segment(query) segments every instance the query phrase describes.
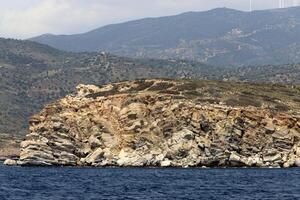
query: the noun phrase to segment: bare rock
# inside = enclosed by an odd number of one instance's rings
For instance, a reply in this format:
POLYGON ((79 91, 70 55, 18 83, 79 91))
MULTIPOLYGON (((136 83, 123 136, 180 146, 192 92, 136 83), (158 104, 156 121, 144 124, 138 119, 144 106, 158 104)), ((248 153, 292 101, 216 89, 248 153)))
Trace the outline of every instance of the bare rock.
POLYGON ((233 163, 240 163, 241 159, 241 158, 238 154, 234 153, 231 153, 230 158, 229 156, 229 161, 233 163))
POLYGON ((275 152, 271 152, 267 153, 265 156, 264 154, 263 161, 267 163, 267 162, 272 163, 278 162, 282 161, 282 156, 279 154, 275 152))
POLYGON ((295 163, 295 166, 300 167, 300 158, 296 158, 295 161, 294 165, 295 163))
POLYGON ((16 166, 17 165, 17 161, 15 160, 10 159, 6 159, 3 164, 9 166, 16 166))
POLYGON ((161 162, 160 166, 163 167, 170 167, 171 165, 171 161, 169 160, 165 160, 161 162))
POLYGON ((99 160, 103 158, 104 154, 104 151, 100 148, 98 148, 98 149, 87 156, 84 160, 86 163, 90 164, 98 162, 99 160))
MULTIPOLYGON (((99 87, 91 85, 79 85, 76 95, 68 96, 54 103, 47 105, 41 112, 30 119, 30 132, 21 144, 19 165, 34 165, 59 166, 74 165, 99 167, 106 166, 126 166, 199 167, 203 166, 212 167, 276 167, 280 166, 291 167, 299 164, 300 118, 296 114, 275 112, 267 108, 244 106, 228 106, 220 104, 203 103, 198 97, 194 98, 191 92, 187 92, 192 84, 186 86, 184 81, 160 80, 147 80, 143 81, 129 81, 106 85, 99 87)), ((195 87, 192 92, 196 94, 204 92, 202 87, 195 87)))
POLYGON ((289 168, 295 166, 295 159, 292 158, 290 159, 286 162, 283 164, 284 169, 285 168, 289 168))

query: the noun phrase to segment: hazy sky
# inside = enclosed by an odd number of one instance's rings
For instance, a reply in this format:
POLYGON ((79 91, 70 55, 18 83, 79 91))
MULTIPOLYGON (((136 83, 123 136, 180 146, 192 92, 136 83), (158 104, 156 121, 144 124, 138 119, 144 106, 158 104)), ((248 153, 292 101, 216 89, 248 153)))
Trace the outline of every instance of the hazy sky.
MULTIPOLYGON (((21 38, 27 38, 45 33, 64 34, 68 34, 85 32, 98 27, 108 24, 122 22, 138 18, 162 16, 177 14, 188 11, 201 11, 219 7, 226 7, 238 9, 247 11, 249 8, 249 0, 0 0, 0 37, 21 38)), ((264 9, 278 7, 279 0, 253 0, 253 9, 264 9)), ((286 0, 286 6, 291 6, 295 0, 286 0)))

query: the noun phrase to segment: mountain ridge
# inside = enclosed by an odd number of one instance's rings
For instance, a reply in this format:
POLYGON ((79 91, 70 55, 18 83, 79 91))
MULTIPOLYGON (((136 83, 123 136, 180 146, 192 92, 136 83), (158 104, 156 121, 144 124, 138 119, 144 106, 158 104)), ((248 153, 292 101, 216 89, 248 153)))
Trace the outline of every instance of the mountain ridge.
POLYGON ((300 47, 300 42, 297 36, 300 34, 300 7, 294 7, 290 8, 277 9, 248 12, 225 8, 214 9, 209 11, 199 12, 188 12, 177 15, 153 18, 147 18, 115 24, 107 25, 82 34, 68 35, 44 35, 40 37, 31 38, 30 40, 50 45, 59 49, 76 52, 85 51, 107 51, 120 56, 139 58, 178 59, 187 59, 217 65, 241 65, 264 64, 282 64, 300 62, 300 57, 299 53, 300 47))

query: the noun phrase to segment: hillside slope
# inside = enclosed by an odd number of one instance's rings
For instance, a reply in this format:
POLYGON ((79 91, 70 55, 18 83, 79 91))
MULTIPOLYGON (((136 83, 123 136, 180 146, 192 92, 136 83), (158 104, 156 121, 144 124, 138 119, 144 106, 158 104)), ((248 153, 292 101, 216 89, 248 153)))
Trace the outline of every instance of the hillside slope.
POLYGON ((105 26, 83 34, 69 35, 54 35, 48 34, 33 38, 31 40, 52 46, 59 49, 78 52, 81 51, 97 51, 101 50, 108 51, 116 55, 142 58, 146 57, 157 58, 172 58, 193 60, 211 64, 224 65, 280 64, 287 63, 295 63, 300 62, 300 38, 298 37, 300 33, 300 7, 295 7, 291 8, 246 12, 223 8, 216 9, 204 12, 190 12, 174 16, 155 18, 148 18, 124 23, 105 26))

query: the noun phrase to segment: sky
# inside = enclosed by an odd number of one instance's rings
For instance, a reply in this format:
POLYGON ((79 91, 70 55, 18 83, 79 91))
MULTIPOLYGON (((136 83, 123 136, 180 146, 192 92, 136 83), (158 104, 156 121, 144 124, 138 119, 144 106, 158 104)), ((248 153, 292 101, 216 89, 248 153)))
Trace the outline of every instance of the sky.
MULTIPOLYGON (((58 34, 69 34, 82 33, 108 24, 117 23, 148 17, 155 17, 179 14, 183 12, 192 11, 203 11, 215 8, 222 7, 232 8, 240 10, 249 11, 249 0, 8 0, 0 0, 0 37, 11 38, 25 39, 47 33, 58 34)), ((253 10, 277 8, 280 0, 252 0, 253 4, 253 10)), ((285 7, 291 6, 298 1, 300 6, 300 0, 285 0, 285 7)))

